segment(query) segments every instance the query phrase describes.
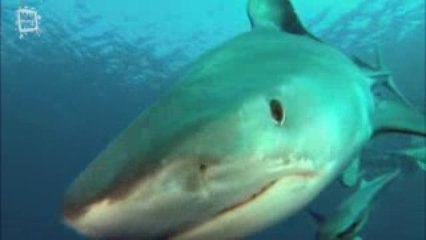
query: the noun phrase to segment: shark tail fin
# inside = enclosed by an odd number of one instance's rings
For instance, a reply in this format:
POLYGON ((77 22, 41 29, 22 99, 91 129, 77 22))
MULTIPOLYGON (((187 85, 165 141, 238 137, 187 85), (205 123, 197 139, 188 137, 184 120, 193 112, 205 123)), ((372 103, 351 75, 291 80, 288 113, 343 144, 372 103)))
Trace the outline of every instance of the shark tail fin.
POLYGON ((415 135, 419 136, 426 137, 426 115, 413 107, 400 102, 389 100, 382 100, 377 103, 376 111, 374 117, 374 135, 379 135, 385 133, 399 133, 415 135))

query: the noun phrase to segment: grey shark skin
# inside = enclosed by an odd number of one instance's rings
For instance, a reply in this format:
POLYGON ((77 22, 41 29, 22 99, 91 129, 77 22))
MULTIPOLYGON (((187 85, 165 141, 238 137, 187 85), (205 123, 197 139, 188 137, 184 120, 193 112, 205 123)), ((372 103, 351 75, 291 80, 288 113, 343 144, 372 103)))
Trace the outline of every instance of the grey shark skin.
POLYGON ((337 240, 341 239, 348 240, 361 239, 358 235, 360 231, 366 222, 373 202, 382 189, 390 183, 400 173, 399 169, 382 175, 368 182, 362 181, 359 189, 344 201, 337 209, 336 213, 326 218, 316 213, 311 212, 312 216, 316 219, 319 227, 317 238, 319 240, 337 240))
POLYGON ((64 207, 64 222, 90 238, 123 239, 233 239, 240 238, 261 230, 282 219, 289 217, 308 203, 354 159, 365 142, 374 134, 396 131, 425 135, 425 130, 420 124, 424 117, 393 102, 378 103, 371 91, 374 80, 362 73, 354 63, 339 51, 317 40, 303 28, 289 0, 249 0, 248 11, 253 30, 239 35, 205 54, 195 62, 189 72, 167 93, 129 125, 88 167, 76 180, 66 193, 64 207))

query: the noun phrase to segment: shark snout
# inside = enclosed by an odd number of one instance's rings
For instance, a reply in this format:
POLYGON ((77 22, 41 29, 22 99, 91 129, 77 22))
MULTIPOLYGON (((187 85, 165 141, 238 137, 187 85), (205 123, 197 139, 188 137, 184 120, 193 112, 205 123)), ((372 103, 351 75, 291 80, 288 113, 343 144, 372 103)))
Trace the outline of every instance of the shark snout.
POLYGON ((104 188, 106 192, 101 192, 96 196, 89 199, 83 199, 81 193, 91 188, 86 182, 81 180, 74 183, 65 198, 65 203, 62 210, 64 223, 84 235, 92 237, 115 236, 121 236, 132 235, 132 224, 137 229, 137 225, 146 227, 147 238, 155 236, 160 232, 173 232, 175 228, 188 225, 190 219, 205 219, 207 215, 211 215, 223 207, 215 209, 209 208, 209 204, 202 203, 210 193, 209 186, 219 167, 220 159, 210 154, 191 154, 187 153, 174 154, 158 160, 158 164, 151 173, 131 180, 125 178, 121 181, 128 181, 127 184, 118 185, 119 179, 104 188), (199 206, 200 211, 187 210, 191 203, 199 206), (162 220, 161 226, 156 220, 160 216, 162 220))

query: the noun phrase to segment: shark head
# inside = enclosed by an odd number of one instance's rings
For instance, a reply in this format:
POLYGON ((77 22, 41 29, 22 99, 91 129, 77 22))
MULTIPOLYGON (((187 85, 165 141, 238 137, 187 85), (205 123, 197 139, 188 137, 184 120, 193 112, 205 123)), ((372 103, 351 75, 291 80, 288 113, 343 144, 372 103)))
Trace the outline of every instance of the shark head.
POLYGON ((369 120, 370 99, 368 82, 357 68, 340 52, 314 39, 301 25, 289 2, 277 0, 250 0, 249 14, 254 30, 242 34, 207 53, 194 63, 188 74, 167 93, 129 125, 88 167, 71 186, 65 196, 64 213, 65 222, 82 234, 95 238, 161 239, 234 239, 262 229, 304 207, 335 176, 337 172, 370 135, 369 120))

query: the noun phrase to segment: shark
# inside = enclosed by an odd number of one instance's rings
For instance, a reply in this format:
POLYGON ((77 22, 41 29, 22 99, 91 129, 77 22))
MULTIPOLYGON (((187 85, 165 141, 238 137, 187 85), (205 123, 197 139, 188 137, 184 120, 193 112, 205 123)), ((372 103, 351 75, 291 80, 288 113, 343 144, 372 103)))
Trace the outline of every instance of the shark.
POLYGON ((407 157, 415 162, 420 169, 426 171, 426 143, 424 139, 414 138, 412 138, 411 143, 410 145, 404 148, 398 150, 393 153, 395 155, 399 155, 407 157))
POLYGON ((246 7, 252 30, 240 34, 205 53, 192 63, 187 72, 163 95, 152 105, 145 110, 104 149, 73 182, 65 194, 62 212, 64 223, 83 235, 94 239, 236 239, 246 237, 293 215, 308 204, 356 158, 363 146, 375 136, 394 132, 425 136, 424 114, 396 100, 379 98, 374 95, 373 88, 379 81, 349 56, 317 38, 304 27, 291 2, 287 0, 249 0, 246 7))
POLYGON ((362 180, 358 190, 350 196, 341 204, 333 215, 326 217, 320 214, 310 210, 311 215, 319 227, 316 239, 321 240, 337 240, 341 239, 348 240, 359 240, 363 239, 359 235, 360 231, 366 223, 373 203, 377 196, 381 191, 387 185, 400 174, 400 170, 398 169, 377 177, 370 181, 362 180))
POLYGON ((420 148, 419 146, 418 148, 412 149, 408 149, 402 153, 404 155, 413 158, 416 162, 418 167, 422 170, 426 171, 426 148, 424 147, 420 148))

